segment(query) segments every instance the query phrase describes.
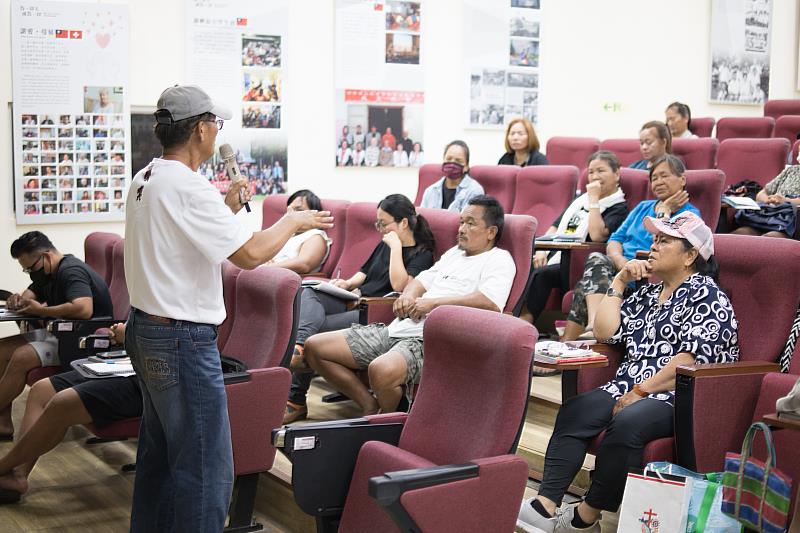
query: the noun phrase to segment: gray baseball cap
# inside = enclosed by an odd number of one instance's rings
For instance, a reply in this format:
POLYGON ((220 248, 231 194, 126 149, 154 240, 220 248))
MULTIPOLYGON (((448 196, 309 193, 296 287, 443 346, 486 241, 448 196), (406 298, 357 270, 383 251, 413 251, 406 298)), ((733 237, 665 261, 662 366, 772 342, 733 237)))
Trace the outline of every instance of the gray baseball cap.
POLYGON ((232 111, 212 101, 208 94, 199 87, 192 85, 175 85, 164 90, 159 98, 155 115, 158 123, 168 124, 206 113, 211 113, 222 119, 228 120, 232 118, 232 111))

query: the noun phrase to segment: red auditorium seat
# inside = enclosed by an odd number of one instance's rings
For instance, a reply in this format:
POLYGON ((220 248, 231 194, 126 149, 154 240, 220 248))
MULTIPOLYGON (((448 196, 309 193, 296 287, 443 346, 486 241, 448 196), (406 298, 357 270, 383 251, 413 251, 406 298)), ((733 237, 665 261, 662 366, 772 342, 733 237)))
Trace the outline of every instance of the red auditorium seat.
POLYGON ((292 485, 297 503, 306 512, 317 517, 318 531, 327 531, 339 521, 338 531, 458 531, 463 532, 512 531, 528 474, 527 462, 513 454, 520 436, 530 388, 530 364, 537 333, 531 325, 500 313, 445 305, 433 311, 424 326, 425 367, 414 405, 409 414, 393 413, 357 419, 282 428, 273 431, 273 443, 293 460, 292 485), (307 439, 314 439, 314 449, 294 449, 307 439), (492 438, 474 438, 480 434, 492 438))
POLYGON ((442 165, 440 164, 424 164, 419 168, 418 177, 418 187, 416 197, 414 201, 414 205, 417 206, 421 205, 424 192, 429 186, 435 183, 443 177, 441 169, 442 165))
POLYGON ((114 243, 119 241, 123 238, 115 233, 101 232, 92 232, 85 238, 84 245, 84 257, 85 263, 93 269, 108 284, 110 283, 112 271, 112 251, 114 243))
POLYGON ((510 213, 513 205, 515 193, 516 179, 516 175, 520 168, 514 165, 485 165, 471 167, 469 172, 472 177, 481 184, 486 195, 494 196, 502 206, 505 212, 510 213))
POLYGON ((543 165, 522 168, 517 175, 516 194, 512 211, 513 214, 522 214, 534 216, 537 220, 537 236, 544 234, 557 218, 569 205, 574 198, 579 176, 578 168, 572 165, 543 165))
POLYGON ((744 180, 754 180, 763 185, 776 176, 784 167, 787 160, 790 145, 786 139, 778 138, 768 139, 728 139, 721 142, 717 158, 717 168, 723 171, 726 176, 726 186, 744 180))
POLYGON ((796 165, 798 163, 799 157, 798 159, 798 154, 800 151, 800 139, 793 144, 791 152, 791 163, 796 165))
POLYGON ((460 217, 459 213, 447 210, 432 208, 417 208, 417 214, 422 216, 427 220, 435 239, 434 261, 436 261, 448 250, 457 244, 458 230, 460 222, 460 217))
POLYGON ((785 115, 780 117, 776 121, 775 128, 773 133, 773 137, 786 139, 793 144, 800 138, 800 115, 785 115))
POLYGON ((287 202, 289 195, 283 194, 277 194, 273 195, 269 195, 264 198, 262 205, 262 229, 268 228, 278 221, 286 213, 287 207, 287 202))
POLYGON ((587 161, 590 155, 598 150, 600 146, 600 142, 598 138, 578 137, 553 137, 548 140, 546 148, 546 155, 550 165, 571 165, 576 167, 581 171, 587 167, 587 161))
POLYGON ((767 138, 771 137, 775 124, 775 120, 770 117, 724 117, 717 122, 716 129, 716 138, 721 142, 727 139, 736 138, 767 138))
POLYGON ((781 116, 786 115, 800 115, 800 99, 776 99, 772 100, 768 100, 764 105, 764 116, 771 117, 776 120, 781 116))
MULTIPOLYGON (((687 170, 685 174, 686 180, 686 190, 689 194, 690 202, 699 209, 703 220, 710 228, 716 228, 720 216, 721 196, 725 186, 725 174, 719 169, 704 169, 702 170, 687 170)), ((649 190, 648 199, 655 199, 654 195, 649 190)))
POLYGON ((707 137, 711 137, 712 132, 716 121, 713 117, 693 117, 689 126, 691 132, 701 138, 707 137))
POLYGON ((716 158, 719 145, 719 141, 714 138, 688 138, 686 139, 673 139, 672 144, 673 154, 679 157, 684 163, 687 169, 713 169, 716 165, 716 158))
POLYGON ((618 158, 622 166, 626 167, 642 158, 640 150, 640 144, 638 139, 605 139, 600 144, 600 149, 613 152, 618 158))
POLYGON ((376 212, 378 204, 373 202, 356 202, 348 205, 344 228, 343 251, 340 255, 335 267, 330 270, 332 278, 339 277, 347 279, 356 273, 368 258, 381 239, 381 235, 375 228, 376 212))

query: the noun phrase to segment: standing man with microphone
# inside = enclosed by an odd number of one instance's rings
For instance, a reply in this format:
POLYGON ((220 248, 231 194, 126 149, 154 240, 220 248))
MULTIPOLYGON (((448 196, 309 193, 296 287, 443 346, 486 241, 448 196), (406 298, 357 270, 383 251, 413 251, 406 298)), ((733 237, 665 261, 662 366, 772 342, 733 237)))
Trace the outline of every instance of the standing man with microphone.
POLYGON ((139 439, 131 521, 131 532, 175 531, 222 532, 226 518, 233 485, 233 461, 227 403, 216 340, 216 326, 225 319, 221 279, 221 264, 226 258, 241 268, 252 269, 272 258, 294 233, 314 228, 327 229, 333 226, 328 212, 306 211, 290 212, 270 228, 254 233, 238 223, 234 215, 251 196, 247 190, 240 199, 246 180, 233 181, 223 201, 218 191, 196 171, 213 153, 217 133, 231 112, 214 103, 200 87, 175 85, 162 92, 157 105, 155 133, 164 152, 134 177, 126 203, 125 270, 132 307, 125 334, 126 347, 140 381, 144 404, 139 439))

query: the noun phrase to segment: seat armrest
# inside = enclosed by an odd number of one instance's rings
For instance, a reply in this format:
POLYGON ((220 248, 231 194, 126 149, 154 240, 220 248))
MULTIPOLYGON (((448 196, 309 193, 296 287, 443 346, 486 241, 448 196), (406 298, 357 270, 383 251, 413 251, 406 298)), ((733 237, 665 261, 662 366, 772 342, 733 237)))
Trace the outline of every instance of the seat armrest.
POLYGON ((361 297, 359 300, 359 305, 393 305, 394 301, 396 301, 398 297, 361 297))
POLYGON ((725 376, 747 374, 761 374, 780 371, 780 367, 778 363, 763 361, 738 361, 730 363, 716 363, 704 364, 684 365, 678 366, 676 371, 678 375, 686 376, 690 378, 704 377, 725 376))
POLYGON ((55 319, 48 322, 47 330, 56 336, 65 335, 86 334, 93 333, 98 328, 108 327, 120 321, 115 320, 111 317, 96 317, 88 319, 55 319))
POLYGON ((404 424, 408 418, 408 414, 403 412, 397 412, 393 413, 388 413, 372 415, 368 415, 364 417, 370 424, 389 423, 400 423, 404 424))
POLYGON ((79 338, 79 349, 83 351, 89 350, 95 353, 98 352, 111 349, 112 345, 115 346, 107 334, 90 334, 79 338))
POLYGON ((479 466, 473 462, 463 464, 435 466, 431 467, 392 472, 371 478, 368 484, 368 494, 384 507, 389 507, 399 503, 400 498, 404 492, 476 477, 479 473, 479 466))
POLYGON ((359 316, 359 323, 365 325, 376 322, 382 322, 389 323, 394 318, 393 311, 393 305, 398 297, 361 297, 358 302, 359 316))
POLYGON ((335 516, 342 513, 358 455, 363 444, 368 441, 379 441, 394 445, 398 444, 403 423, 372 423, 365 418, 295 426, 285 426, 272 431, 272 444, 292 461, 292 487, 297 505, 306 513, 313 516, 335 516))

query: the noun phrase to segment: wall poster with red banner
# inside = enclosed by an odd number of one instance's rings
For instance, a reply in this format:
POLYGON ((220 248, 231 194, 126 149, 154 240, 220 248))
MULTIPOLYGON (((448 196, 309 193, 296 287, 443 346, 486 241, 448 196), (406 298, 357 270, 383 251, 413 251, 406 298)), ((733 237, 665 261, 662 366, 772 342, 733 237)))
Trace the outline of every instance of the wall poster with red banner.
POLYGON ((424 78, 420 52, 424 43, 422 29, 422 2, 391 0, 384 1, 350 0, 336 0, 335 20, 335 155, 332 159, 337 167, 418 167, 424 163, 423 121, 424 101, 424 78))
POLYGON ((13 0, 11 4, 14 165, 14 197, 17 224, 28 224, 124 220, 124 201, 131 176, 130 121, 128 92, 129 52, 129 28, 127 5, 47 1, 13 0))
MULTIPOLYGON (((287 192, 288 175, 287 108, 284 100, 288 90, 287 36, 289 0, 271 0, 267 2, 253 2, 242 0, 186 0, 187 29, 186 58, 188 82, 197 85, 234 112, 232 120, 226 121, 217 139, 217 147, 227 143, 234 149, 241 173, 249 179, 251 190, 256 197, 287 192)), ((227 192, 230 183, 219 155, 215 155, 198 169, 223 193, 227 192)))

